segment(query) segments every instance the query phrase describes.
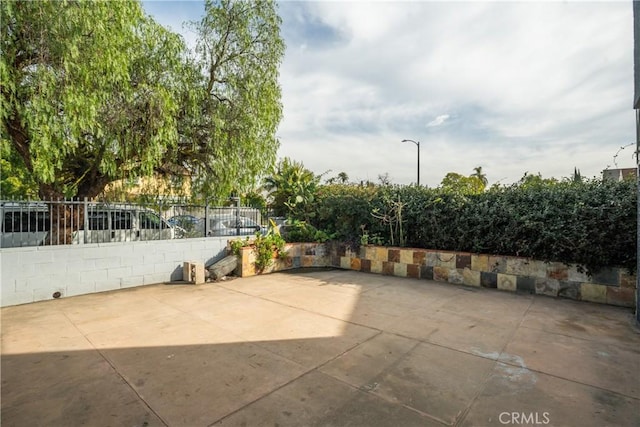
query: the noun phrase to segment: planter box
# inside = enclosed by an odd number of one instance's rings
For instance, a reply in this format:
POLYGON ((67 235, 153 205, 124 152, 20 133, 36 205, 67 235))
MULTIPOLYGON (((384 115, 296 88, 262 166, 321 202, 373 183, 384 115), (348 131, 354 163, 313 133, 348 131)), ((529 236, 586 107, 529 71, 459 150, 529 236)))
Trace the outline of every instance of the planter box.
POLYGON ((327 245, 323 243, 286 243, 285 248, 287 256, 283 258, 275 257, 270 265, 261 271, 258 271, 255 265, 255 253, 252 247, 245 247, 240 249, 240 258, 238 268, 235 272, 241 277, 245 277, 305 267, 327 267, 332 265, 327 245))

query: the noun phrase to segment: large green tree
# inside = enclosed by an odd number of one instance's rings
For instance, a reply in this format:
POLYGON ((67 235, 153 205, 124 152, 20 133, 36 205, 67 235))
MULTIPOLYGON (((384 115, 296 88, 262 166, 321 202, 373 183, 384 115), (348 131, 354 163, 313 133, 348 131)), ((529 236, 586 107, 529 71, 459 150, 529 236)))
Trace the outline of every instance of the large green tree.
POLYGON ((273 2, 207 1, 205 16, 195 26, 199 36, 197 55, 190 55, 181 38, 145 16, 139 2, 93 2, 81 1, 4 1, 0 4, 2 39, 0 46, 1 110, 1 137, 22 160, 27 173, 36 183, 41 198, 56 198, 62 196, 96 196, 112 181, 156 174, 190 180, 195 194, 214 199, 221 199, 233 189, 248 185, 275 160, 277 142, 274 136, 281 114, 278 68, 285 48, 279 34, 280 21, 273 2))
MULTIPOLYGON (((542 188, 551 187, 558 184, 560 182, 554 178, 543 178, 540 173, 532 174, 525 172, 523 176, 515 185, 521 188, 542 188)), ((580 181, 574 179, 573 181, 580 182, 580 181)))
POLYGON ((195 61, 196 74, 191 76, 199 90, 190 94, 180 120, 179 143, 174 161, 176 166, 187 168, 195 189, 201 194, 223 196, 234 191, 244 192, 258 184, 258 179, 274 165, 279 144, 274 134, 282 116, 281 91, 278 81, 280 63, 284 54, 284 43, 280 35, 281 18, 277 15, 275 2, 262 0, 255 1, 207 0, 205 4, 205 14, 202 21, 190 23, 198 36, 195 61))
MULTIPOLYGON (((111 181, 126 173, 142 173, 150 171, 161 156, 176 140, 174 113, 177 106, 161 82, 143 78, 148 43, 155 37, 169 37, 168 33, 144 16, 138 2, 95 2, 8 1, 1 4, 2 51, 0 56, 2 136, 19 155, 39 188, 40 197, 54 198, 66 195, 95 196, 111 181)), ((173 51, 167 53, 168 58, 178 50, 178 38, 173 37, 173 51)))
POLYGON ((461 195, 481 194, 485 189, 485 184, 482 179, 475 174, 467 177, 454 172, 448 172, 441 182, 440 187, 444 192, 461 195))

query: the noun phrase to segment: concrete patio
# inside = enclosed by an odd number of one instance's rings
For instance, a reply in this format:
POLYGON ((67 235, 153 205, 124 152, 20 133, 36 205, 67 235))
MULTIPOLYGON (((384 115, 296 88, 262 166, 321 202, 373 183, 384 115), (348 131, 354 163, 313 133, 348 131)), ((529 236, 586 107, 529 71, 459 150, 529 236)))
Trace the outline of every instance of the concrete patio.
POLYGON ((640 336, 630 309, 401 278, 337 270, 274 274, 203 285, 157 285, 2 308, 1 426, 255 426, 443 426, 547 425, 552 426, 640 426, 640 336))

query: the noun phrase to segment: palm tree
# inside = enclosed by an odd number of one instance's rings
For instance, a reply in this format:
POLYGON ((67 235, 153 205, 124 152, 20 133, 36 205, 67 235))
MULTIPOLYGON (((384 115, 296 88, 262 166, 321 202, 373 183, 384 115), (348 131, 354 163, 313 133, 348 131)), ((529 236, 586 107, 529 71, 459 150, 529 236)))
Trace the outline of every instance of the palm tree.
POLYGON ((273 174, 264 178, 264 188, 268 191, 272 206, 276 215, 281 216, 291 215, 295 217, 303 216, 301 219, 308 219, 308 212, 306 212, 306 205, 314 199, 315 194, 320 178, 311 171, 305 168, 303 163, 284 158, 277 164, 273 174))
POLYGON ((482 166, 479 166, 474 168, 475 173, 470 176, 472 176, 477 177, 483 184, 486 187, 488 183, 488 181, 486 177, 486 174, 482 173, 482 166))

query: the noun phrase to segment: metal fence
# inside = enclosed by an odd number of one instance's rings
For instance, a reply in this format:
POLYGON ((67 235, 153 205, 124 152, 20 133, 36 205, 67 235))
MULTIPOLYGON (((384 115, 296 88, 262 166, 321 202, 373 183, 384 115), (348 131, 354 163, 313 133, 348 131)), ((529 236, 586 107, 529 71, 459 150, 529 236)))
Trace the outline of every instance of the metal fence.
POLYGON ((30 246, 98 243, 125 241, 157 240, 214 236, 232 237, 253 235, 257 233, 265 234, 269 226, 269 213, 255 208, 238 206, 228 207, 216 207, 204 205, 176 204, 161 203, 156 205, 125 203, 104 203, 85 200, 29 201, 0 201, 1 227, 1 248, 30 246))

